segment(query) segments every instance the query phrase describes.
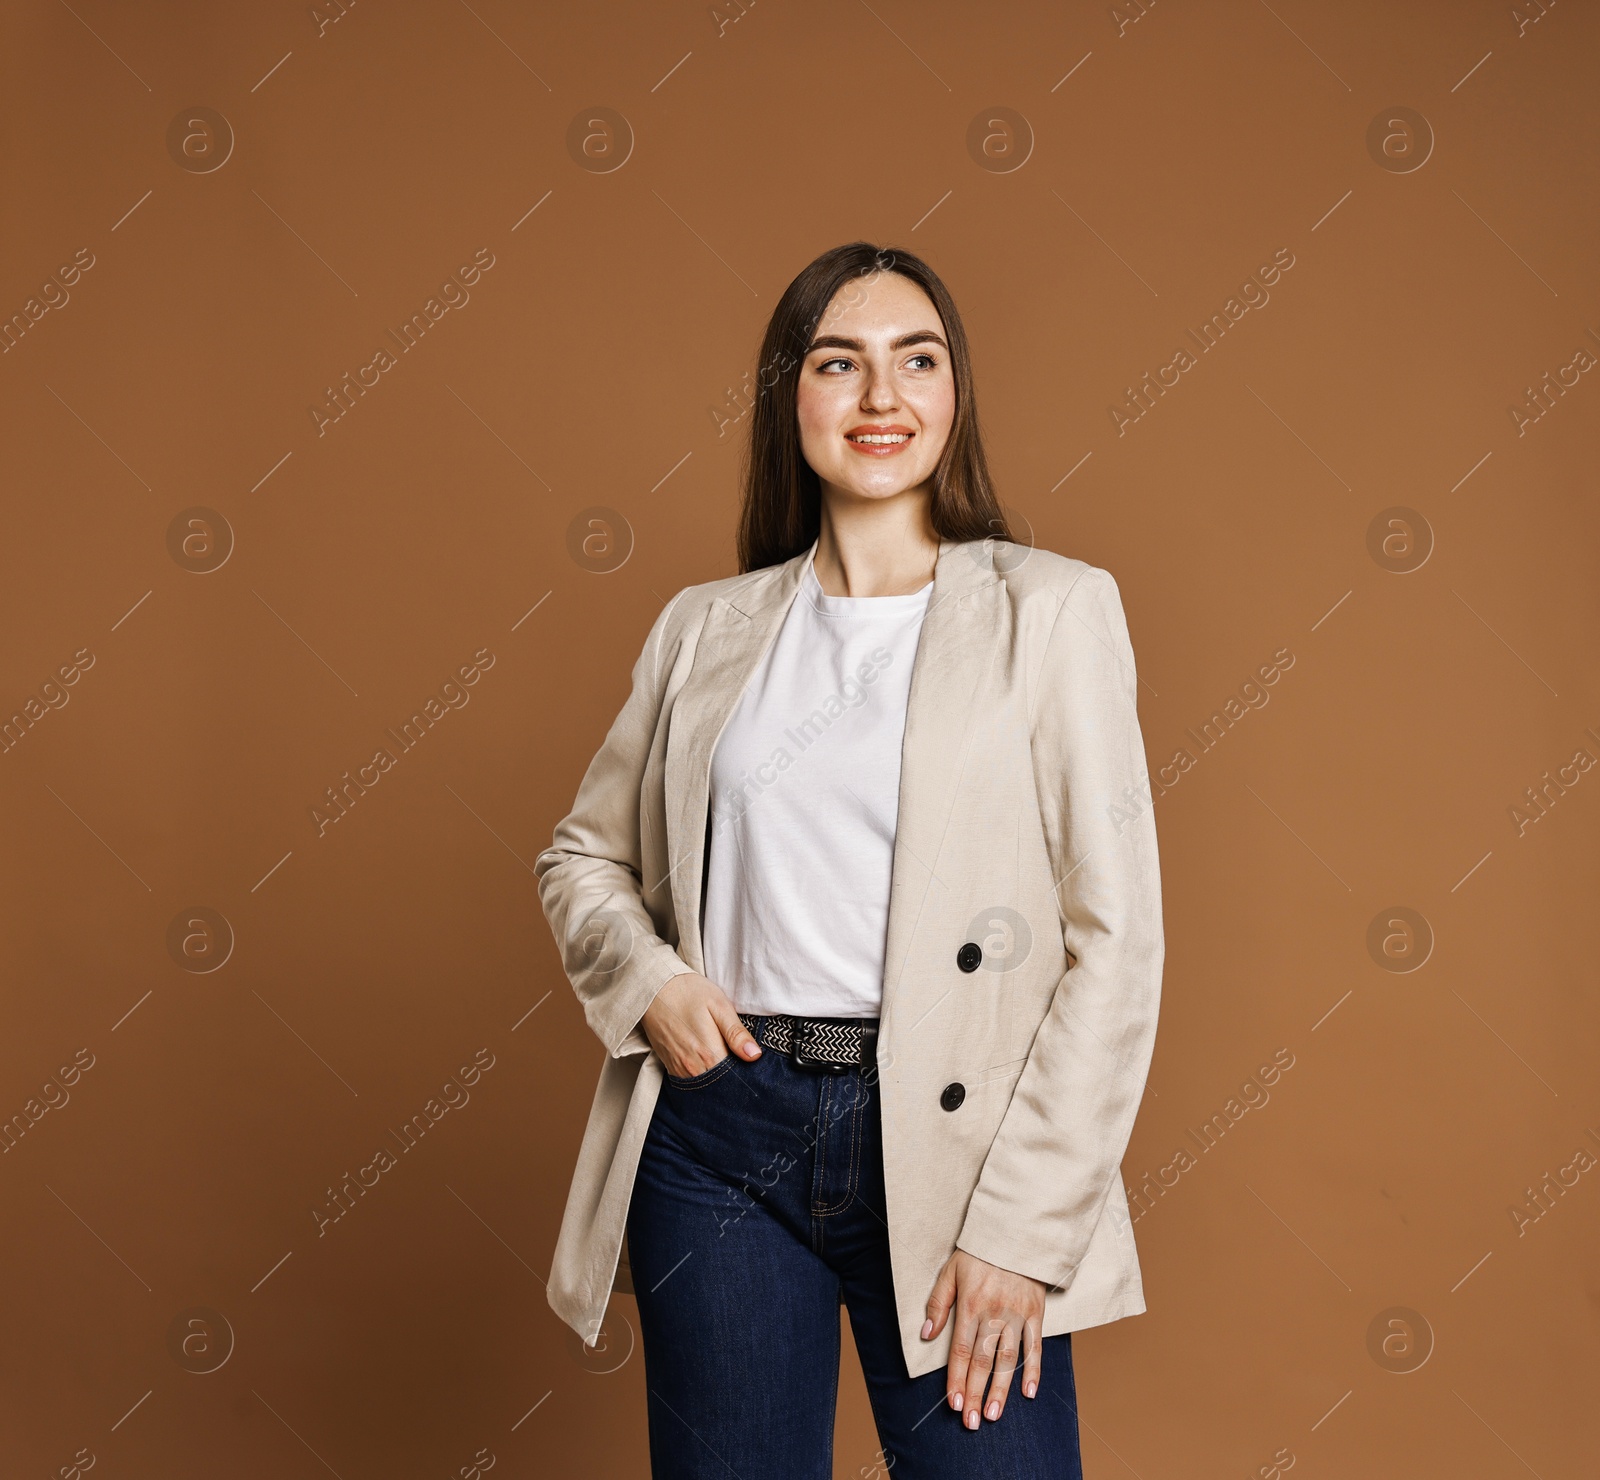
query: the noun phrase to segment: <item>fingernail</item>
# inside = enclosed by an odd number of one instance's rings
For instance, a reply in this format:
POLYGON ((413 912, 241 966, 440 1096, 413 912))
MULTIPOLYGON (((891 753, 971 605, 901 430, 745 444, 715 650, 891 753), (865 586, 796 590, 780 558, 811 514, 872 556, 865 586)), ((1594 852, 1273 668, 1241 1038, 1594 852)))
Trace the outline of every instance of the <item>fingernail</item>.
POLYGON ((933 1327, 933 1322, 931 1318, 925 1321, 921 1329, 921 1337, 924 1341, 930 1337, 933 1327))
POLYGON ((991 1421, 998 1419, 1000 1412, 1000 1406, 998 1401, 991 1401, 986 1412, 987 1418, 991 1421))
POLYGON ((975 1408, 968 1413, 966 1420, 967 1427, 974 1430, 978 1428, 980 1421, 979 1413, 975 1408))
POLYGON ((753 1059, 760 1055, 760 1049, 756 1043, 751 1042, 746 1045, 744 1050, 745 1056, 749 1059, 753 1059))
POLYGON ((1036 1383, 1031 1381, 1024 1384, 1023 1390, 1026 1397, 1031 1399, 1036 1395, 1037 1387, 1036 1383))
POLYGON ((958 1391, 950 1395, 951 1404, 955 1411, 961 1412, 963 1404, 963 1395, 958 1391))

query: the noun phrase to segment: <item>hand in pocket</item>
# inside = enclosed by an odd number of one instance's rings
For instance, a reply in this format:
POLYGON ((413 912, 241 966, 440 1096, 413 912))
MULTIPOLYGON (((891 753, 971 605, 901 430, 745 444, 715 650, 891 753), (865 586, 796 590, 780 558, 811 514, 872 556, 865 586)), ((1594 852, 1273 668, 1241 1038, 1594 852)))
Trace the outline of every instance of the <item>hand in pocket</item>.
POLYGON ((743 1024, 728 997, 718 985, 698 973, 683 973, 670 978, 657 994, 642 1018, 642 1029, 669 1076, 681 1079, 695 1078, 713 1068, 731 1053, 750 1061, 760 1056, 761 1049, 743 1024))

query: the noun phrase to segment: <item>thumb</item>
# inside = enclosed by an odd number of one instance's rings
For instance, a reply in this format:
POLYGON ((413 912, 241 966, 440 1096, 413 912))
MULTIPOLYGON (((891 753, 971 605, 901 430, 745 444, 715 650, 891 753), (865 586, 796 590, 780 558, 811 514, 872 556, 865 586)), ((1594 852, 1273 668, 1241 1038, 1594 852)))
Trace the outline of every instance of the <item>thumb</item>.
POLYGON ((760 1056, 761 1052, 760 1046, 746 1028, 726 995, 719 990, 709 1003, 710 1011, 730 1050, 740 1058, 752 1060, 760 1056))
POLYGON ((921 1330, 922 1339, 928 1340, 936 1336, 943 1327, 953 1305, 956 1293, 956 1283, 954 1271, 954 1255, 940 1272, 926 1306, 927 1318, 921 1330))

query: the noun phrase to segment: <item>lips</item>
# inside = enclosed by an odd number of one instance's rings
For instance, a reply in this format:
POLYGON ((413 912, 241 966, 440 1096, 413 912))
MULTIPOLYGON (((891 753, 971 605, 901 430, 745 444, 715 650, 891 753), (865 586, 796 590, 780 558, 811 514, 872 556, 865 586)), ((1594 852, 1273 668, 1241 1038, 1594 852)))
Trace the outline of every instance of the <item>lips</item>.
POLYGON ((846 440, 852 448, 862 455, 876 457, 890 456, 909 446, 915 435, 914 429, 898 424, 875 424, 855 427, 844 434, 846 440))

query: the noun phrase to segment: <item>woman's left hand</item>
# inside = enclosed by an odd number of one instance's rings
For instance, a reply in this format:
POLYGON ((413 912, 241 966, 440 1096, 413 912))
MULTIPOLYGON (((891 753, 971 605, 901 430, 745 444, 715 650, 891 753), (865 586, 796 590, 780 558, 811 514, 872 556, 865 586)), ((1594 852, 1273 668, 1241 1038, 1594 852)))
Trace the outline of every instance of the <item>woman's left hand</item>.
POLYGON ((953 1319, 946 1397, 953 1409, 963 1414, 966 1428, 977 1429, 981 1416, 994 1422, 1002 1415, 1020 1352, 1024 1356, 1022 1394, 1031 1399, 1036 1395, 1040 1379, 1045 1283, 1002 1269, 957 1249, 942 1269, 928 1303, 921 1339, 932 1340, 953 1319), (986 1404, 984 1388, 991 1387, 986 1404))

